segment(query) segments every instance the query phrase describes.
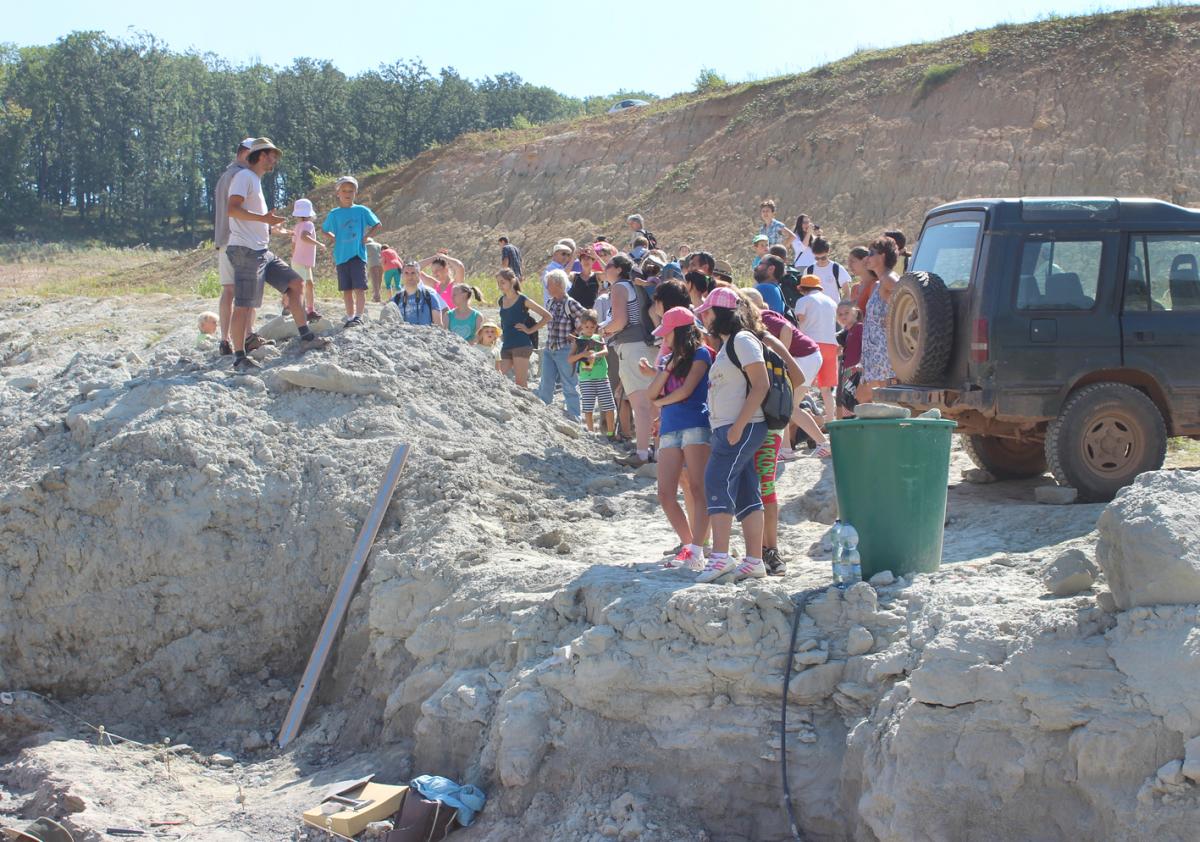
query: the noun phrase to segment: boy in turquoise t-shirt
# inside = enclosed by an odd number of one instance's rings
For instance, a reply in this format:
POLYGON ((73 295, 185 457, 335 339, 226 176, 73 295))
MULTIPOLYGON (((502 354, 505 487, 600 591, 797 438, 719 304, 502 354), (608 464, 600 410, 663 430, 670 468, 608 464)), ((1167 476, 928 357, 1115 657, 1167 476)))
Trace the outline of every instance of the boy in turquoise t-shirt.
POLYGON ((355 203, 358 181, 353 176, 343 176, 335 181, 335 193, 338 205, 326 216, 321 230, 333 240, 333 257, 337 272, 339 290, 343 293, 346 314, 345 327, 363 324, 367 284, 366 259, 366 240, 382 227, 378 218, 369 208, 355 203))

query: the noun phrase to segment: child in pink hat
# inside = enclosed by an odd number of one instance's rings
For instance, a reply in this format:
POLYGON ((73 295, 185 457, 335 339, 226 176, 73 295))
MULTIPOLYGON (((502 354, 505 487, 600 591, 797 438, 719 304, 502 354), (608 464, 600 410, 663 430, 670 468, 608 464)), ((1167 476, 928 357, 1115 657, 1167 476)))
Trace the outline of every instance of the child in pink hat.
POLYGON ((704 492, 704 473, 709 459, 711 431, 708 418, 708 373, 713 361, 713 354, 704 344, 695 316, 689 308, 680 306, 667 310, 653 334, 663 339, 663 354, 658 364, 660 369, 648 389, 651 400, 660 410, 659 441, 657 463, 658 498, 666 516, 682 545, 677 555, 663 564, 669 568, 685 566, 696 573, 704 568, 702 545, 708 530, 708 515, 704 505, 695 506, 691 524, 678 499, 681 475, 691 490, 691 500, 702 501, 704 492))

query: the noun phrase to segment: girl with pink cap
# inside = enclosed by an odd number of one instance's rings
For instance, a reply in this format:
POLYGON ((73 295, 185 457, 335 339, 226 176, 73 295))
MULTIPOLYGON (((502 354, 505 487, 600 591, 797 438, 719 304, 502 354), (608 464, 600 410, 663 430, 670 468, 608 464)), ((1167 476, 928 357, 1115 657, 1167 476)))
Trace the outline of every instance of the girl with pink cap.
POLYGON ((704 567, 702 545, 709 527, 707 510, 698 504, 691 524, 677 498, 681 475, 691 492, 691 499, 701 501, 704 494, 704 473, 709 459, 711 432, 708 415, 708 373, 713 361, 713 354, 704 344, 693 313, 688 307, 679 306, 667 310, 653 334, 663 339, 663 354, 658 363, 659 369, 647 391, 660 413, 659 440, 657 462, 658 497, 668 521, 683 544, 677 555, 663 564, 669 569, 684 566, 696 573, 704 567))

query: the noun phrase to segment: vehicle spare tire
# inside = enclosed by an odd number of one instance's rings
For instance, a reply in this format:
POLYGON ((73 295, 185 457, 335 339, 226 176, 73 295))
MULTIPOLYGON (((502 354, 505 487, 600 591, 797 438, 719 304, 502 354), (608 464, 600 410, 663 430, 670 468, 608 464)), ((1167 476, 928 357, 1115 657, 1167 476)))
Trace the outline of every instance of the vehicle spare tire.
POLYGON ((1108 502, 1123 487, 1129 484, 1141 473, 1161 468, 1166 455, 1167 433, 1163 417, 1155 404, 1145 393, 1128 385, 1110 382, 1087 385, 1070 395, 1057 418, 1048 427, 1045 444, 1045 451, 1050 470, 1059 482, 1077 489, 1079 499, 1084 502, 1108 502))
POLYGON ((887 327, 888 352, 893 369, 902 384, 932 385, 944 376, 951 356, 954 337, 954 314, 950 293, 940 276, 926 272, 909 272, 902 276, 894 289, 888 306, 887 327))
POLYGON ((982 435, 964 435, 962 439, 963 449, 976 466, 986 470, 999 480, 1025 479, 1040 476, 1046 472, 1047 466, 1044 445, 1041 441, 1022 441, 982 435))

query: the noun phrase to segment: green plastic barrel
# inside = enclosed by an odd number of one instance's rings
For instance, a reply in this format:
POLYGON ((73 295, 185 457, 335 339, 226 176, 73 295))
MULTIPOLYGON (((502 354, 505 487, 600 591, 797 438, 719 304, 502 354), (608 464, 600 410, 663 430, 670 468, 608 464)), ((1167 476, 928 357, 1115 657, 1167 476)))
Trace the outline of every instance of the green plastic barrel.
POLYGON ((951 436, 957 422, 940 419, 907 418, 833 421, 828 424, 840 518, 858 531, 863 580, 887 569, 897 576, 937 570, 941 560, 946 512, 951 436))

